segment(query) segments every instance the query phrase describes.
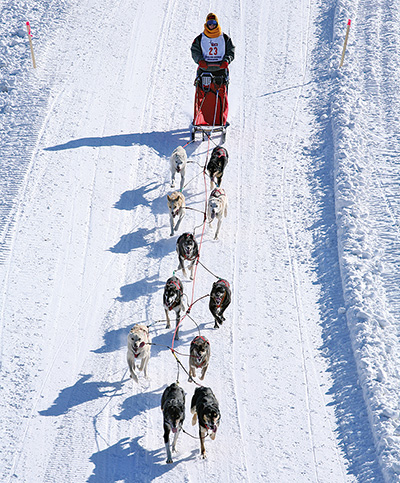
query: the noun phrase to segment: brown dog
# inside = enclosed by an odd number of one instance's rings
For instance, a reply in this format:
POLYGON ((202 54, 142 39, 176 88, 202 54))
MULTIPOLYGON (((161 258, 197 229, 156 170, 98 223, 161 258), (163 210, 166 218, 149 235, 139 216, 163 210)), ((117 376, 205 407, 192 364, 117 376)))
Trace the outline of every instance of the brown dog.
POLYGON ((171 229, 170 236, 173 236, 178 229, 183 217, 185 214, 185 209, 186 207, 185 202, 185 198, 182 192, 176 191, 167 196, 169 212, 170 216, 170 223, 171 229), (174 227, 174 219, 179 216, 178 220, 174 227))

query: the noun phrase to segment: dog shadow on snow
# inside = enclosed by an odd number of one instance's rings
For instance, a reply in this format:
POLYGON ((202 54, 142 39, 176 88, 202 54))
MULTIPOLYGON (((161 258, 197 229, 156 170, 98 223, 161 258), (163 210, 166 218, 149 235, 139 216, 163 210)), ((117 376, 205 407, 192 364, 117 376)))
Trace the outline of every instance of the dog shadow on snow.
POLYGON ((126 483, 146 483, 161 477, 176 466, 179 463, 196 459, 198 451, 193 449, 187 457, 177 459, 173 464, 165 464, 166 457, 164 445, 162 442, 162 426, 160 426, 160 449, 152 450, 145 449, 140 443, 142 436, 138 436, 132 439, 124 438, 104 450, 96 452, 91 456, 90 460, 95 466, 92 474, 87 481, 89 483, 98 483, 123 481, 126 483))
POLYGON ((133 210, 139 206, 148 206, 154 214, 160 214, 165 212, 166 208, 166 201, 164 196, 156 198, 153 197, 151 200, 147 199, 146 195, 150 194, 161 187, 160 183, 151 182, 146 185, 140 186, 134 189, 126 191, 122 193, 119 200, 113 206, 115 209, 129 211, 133 210))
POLYGON ((71 149, 76 149, 82 147, 107 147, 118 146, 122 147, 141 146, 146 146, 154 150, 160 157, 169 157, 174 149, 179 145, 183 145, 188 142, 190 137, 189 128, 184 129, 178 129, 167 131, 155 131, 143 133, 136 133, 118 134, 109 136, 95 137, 87 137, 71 140, 65 143, 45 148, 46 151, 59 151, 71 149))
POLYGON ((91 401, 101 398, 118 396, 122 395, 121 390, 123 385, 128 379, 115 382, 95 381, 90 381, 92 374, 85 374, 75 384, 60 391, 60 393, 50 408, 39 412, 40 415, 45 416, 59 416, 67 413, 72 408, 91 401))
MULTIPOLYGON (((120 414, 112 416, 117 420, 121 420, 130 421, 137 416, 149 410, 160 406, 163 388, 159 388, 161 389, 151 391, 141 392, 128 397, 123 401, 120 414)), ((137 384, 132 381, 132 384, 137 384)))
MULTIPOLYGON (((176 247, 167 235, 169 232, 169 226, 165 228, 165 236, 154 242, 155 235, 161 229, 156 227, 149 229, 143 227, 143 216, 148 216, 148 212, 146 209, 146 214, 142 216, 138 215, 135 225, 131 229, 129 233, 122 235, 117 243, 109 249, 112 253, 116 253, 127 254, 134 250, 142 248, 146 248, 148 251, 147 255, 153 258, 157 258, 165 256, 176 247)), ((117 210, 125 210, 130 211, 140 206, 149 208, 154 216, 164 214, 168 212, 166 196, 160 196, 151 200, 146 199, 146 195, 154 190, 160 188, 159 184, 153 182, 146 185, 124 192, 114 206, 117 210)))
MULTIPOLYGON (((130 302, 135 300, 141 296, 148 296, 155 293, 163 287, 164 283, 158 279, 156 275, 137 281, 120 287, 120 296, 116 298, 117 301, 122 302, 130 302)), ((162 298, 159 303, 162 305, 162 298)))
MULTIPOLYGON (((144 248, 148 249, 146 255, 152 258, 158 258, 166 256, 175 249, 175 242, 169 238, 162 238, 157 241, 153 241, 153 235, 159 228, 145 229, 147 228, 140 228, 134 232, 122 235, 119 241, 114 246, 109 249, 112 253, 127 254, 137 249, 144 248)), ((168 231, 166 227, 164 231, 168 231)))

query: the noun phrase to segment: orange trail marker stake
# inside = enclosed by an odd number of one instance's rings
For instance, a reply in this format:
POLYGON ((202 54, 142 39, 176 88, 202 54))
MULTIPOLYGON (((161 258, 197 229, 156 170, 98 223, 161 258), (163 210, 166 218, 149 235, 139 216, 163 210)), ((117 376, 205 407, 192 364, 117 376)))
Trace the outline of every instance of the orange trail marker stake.
POLYGON ((36 68, 36 63, 33 48, 31 30, 30 25, 28 21, 26 22, 26 26, 27 28, 29 41, 31 53, 33 65, 34 68, 36 68))
POLYGON ((347 29, 344 43, 341 60, 339 67, 340 68, 342 67, 344 60, 345 52, 346 50, 349 33, 350 28, 351 24, 351 19, 349 19, 347 25, 347 29))

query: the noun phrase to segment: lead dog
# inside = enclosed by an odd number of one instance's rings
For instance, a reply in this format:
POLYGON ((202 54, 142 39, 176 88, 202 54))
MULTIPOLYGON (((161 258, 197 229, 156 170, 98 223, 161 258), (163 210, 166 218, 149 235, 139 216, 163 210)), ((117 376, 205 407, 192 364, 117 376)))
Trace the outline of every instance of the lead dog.
POLYGON ((164 288, 163 301, 167 322, 166 329, 170 328, 170 324, 169 311, 173 310, 176 314, 176 340, 179 340, 179 325, 181 313, 184 309, 183 300, 183 291, 182 284, 178 277, 174 276, 168 279, 166 283, 164 288))
POLYGON ((176 452, 176 443, 185 418, 185 394, 182 388, 180 388, 175 382, 165 389, 162 396, 161 405, 161 409, 163 412, 164 440, 167 454, 167 463, 173 463, 169 440, 170 430, 174 435, 172 446, 172 452, 176 452))
POLYGON ((184 215, 185 215, 185 207, 186 209, 185 201, 185 197, 182 192, 175 191, 167 196, 167 200, 170 217, 170 221, 171 231, 170 236, 173 236, 175 231, 177 231, 184 215), (174 227, 174 218, 178 217, 179 214, 179 219, 174 227))
POLYGON ((222 182, 222 178, 224 173, 225 168, 228 162, 228 152, 224 147, 220 146, 216 146, 213 150, 209 161, 206 168, 210 177, 210 187, 211 191, 215 186, 220 187, 222 182))
POLYGON ((210 356, 210 344, 207 338, 200 336, 196 336, 192 341, 190 346, 189 369, 189 382, 192 382, 192 377, 196 377, 196 369, 202 369, 200 380, 203 380, 206 372, 208 368, 210 356))
POLYGON ((181 176, 180 189, 182 191, 184 186, 185 176, 187 161, 187 155, 185 150, 182 146, 178 146, 173 152, 170 158, 171 182, 172 189, 175 185, 175 177, 178 172, 181 176))
POLYGON ((191 401, 191 413, 193 414, 192 425, 195 425, 198 416, 201 454, 204 459, 206 456, 206 452, 204 444, 204 439, 208 432, 211 431, 210 438, 214 441, 220 421, 220 413, 218 401, 210 388, 204 387, 197 387, 191 401))
POLYGON ((218 281, 214 282, 211 290, 209 304, 209 308, 215 320, 214 328, 218 328, 225 321, 224 312, 231 302, 231 291, 229 283, 223 279, 219 279, 218 281))
POLYGON ((218 220, 216 231, 214 237, 215 241, 218 237, 223 216, 227 217, 227 205, 228 207, 227 197, 225 191, 221 188, 214 188, 210 195, 208 202, 208 217, 209 225, 210 227, 215 218, 218 220))
POLYGON ((176 244, 176 248, 178 256, 179 262, 178 270, 182 269, 184 276, 187 277, 186 268, 185 270, 184 261, 187 260, 190 262, 188 266, 191 272, 190 279, 193 280, 193 275, 194 265, 199 253, 198 250, 198 245, 192 233, 183 233, 178 239, 176 244))
POLYGON ((147 379, 147 367, 150 356, 150 350, 151 338, 149 334, 149 330, 147 326, 143 324, 137 324, 133 326, 128 335, 127 347, 127 360, 131 378, 138 382, 138 378, 135 372, 136 364, 136 360, 141 361, 139 370, 144 372, 144 375, 147 379))

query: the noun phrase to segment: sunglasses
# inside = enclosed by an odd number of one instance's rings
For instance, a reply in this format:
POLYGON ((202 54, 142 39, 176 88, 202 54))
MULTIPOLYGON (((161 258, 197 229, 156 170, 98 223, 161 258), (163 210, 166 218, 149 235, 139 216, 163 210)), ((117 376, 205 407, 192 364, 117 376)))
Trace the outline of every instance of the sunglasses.
POLYGON ((207 26, 209 27, 211 26, 215 26, 217 25, 217 21, 213 19, 212 20, 208 20, 207 22, 207 26))

